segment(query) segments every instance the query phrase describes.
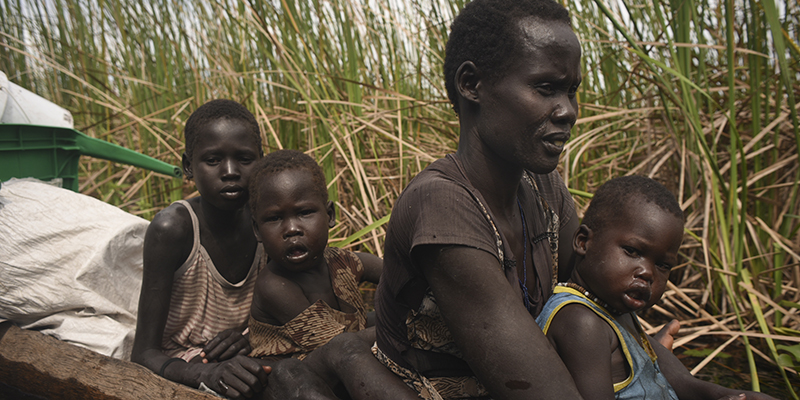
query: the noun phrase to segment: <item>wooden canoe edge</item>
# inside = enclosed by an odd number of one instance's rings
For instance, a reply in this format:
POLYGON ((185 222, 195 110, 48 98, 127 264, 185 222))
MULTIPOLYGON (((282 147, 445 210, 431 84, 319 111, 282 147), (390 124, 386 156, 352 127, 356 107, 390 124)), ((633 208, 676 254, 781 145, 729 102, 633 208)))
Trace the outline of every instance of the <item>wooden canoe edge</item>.
MULTIPOLYGON (((67 399, 133 400, 165 399, 219 400, 219 398, 162 378, 141 365, 108 357, 37 332, 21 329, 9 322, 2 322, 0 326, 0 381, 8 392, 8 387, 19 389, 21 392, 54 400, 67 399)), ((0 398, 6 398, 2 392, 4 388, 0 385, 0 398)))

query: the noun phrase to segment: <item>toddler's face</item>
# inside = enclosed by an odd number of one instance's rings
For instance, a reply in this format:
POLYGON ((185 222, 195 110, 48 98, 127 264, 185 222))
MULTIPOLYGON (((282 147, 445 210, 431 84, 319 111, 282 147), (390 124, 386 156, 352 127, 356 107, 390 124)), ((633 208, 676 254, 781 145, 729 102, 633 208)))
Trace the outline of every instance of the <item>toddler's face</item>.
MULTIPOLYGON (((677 264, 678 254, 683 235, 683 221, 655 204, 644 201, 632 199, 619 211, 620 215, 609 220, 601 231, 576 236, 576 251, 585 258, 578 266, 578 273, 587 288, 612 308, 621 313, 635 312, 655 304, 664 292, 671 269, 677 264)), ((582 225, 581 229, 589 229, 582 225)))
POLYGON ((325 201, 315 189, 312 174, 308 171, 300 169, 290 169, 267 176, 258 183, 260 204, 256 206, 256 213, 253 217, 255 231, 270 258, 284 269, 291 272, 301 272, 319 266, 328 240, 328 230, 333 221, 333 204, 325 201))

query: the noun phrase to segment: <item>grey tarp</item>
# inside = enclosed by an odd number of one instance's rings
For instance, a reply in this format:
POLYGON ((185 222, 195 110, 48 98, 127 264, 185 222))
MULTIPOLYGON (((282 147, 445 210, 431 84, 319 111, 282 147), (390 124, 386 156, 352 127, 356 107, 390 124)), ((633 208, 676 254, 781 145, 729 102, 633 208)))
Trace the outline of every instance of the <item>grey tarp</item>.
POLYGON ((135 329, 136 314, 142 274, 142 245, 148 221, 96 199, 32 179, 10 179, 0 187, 0 319, 11 320, 24 329, 36 330, 111 357, 129 360, 135 329))

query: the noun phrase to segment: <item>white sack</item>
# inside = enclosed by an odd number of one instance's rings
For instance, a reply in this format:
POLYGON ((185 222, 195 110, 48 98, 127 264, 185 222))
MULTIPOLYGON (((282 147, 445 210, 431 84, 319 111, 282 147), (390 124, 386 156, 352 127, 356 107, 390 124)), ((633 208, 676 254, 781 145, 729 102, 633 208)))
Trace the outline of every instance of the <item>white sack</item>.
POLYGON ((0 190, 0 318, 11 320, 24 329, 37 330, 67 342, 116 358, 129 359, 135 331, 136 317, 142 272, 142 245, 148 221, 132 215, 99 200, 29 178, 4 181, 0 190))

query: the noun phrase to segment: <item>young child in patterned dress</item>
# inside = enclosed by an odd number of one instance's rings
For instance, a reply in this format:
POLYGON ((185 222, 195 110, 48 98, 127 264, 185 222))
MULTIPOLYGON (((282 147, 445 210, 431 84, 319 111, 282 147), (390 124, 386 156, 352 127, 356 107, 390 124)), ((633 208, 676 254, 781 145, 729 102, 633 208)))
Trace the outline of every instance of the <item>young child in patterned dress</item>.
MULTIPOLYGON (((366 308, 358 287, 361 282, 378 282, 382 268, 382 259, 367 253, 358 253, 327 246, 329 229, 334 225, 334 205, 329 199, 323 171, 310 156, 295 150, 281 150, 267 155, 256 167, 251 185, 251 208, 254 230, 270 259, 257 279, 249 324, 252 357, 292 357, 303 359, 309 353, 342 332, 359 332, 367 328, 366 308)), ((374 328, 364 333, 366 341, 374 342, 374 328)))
POLYGON ((678 252, 683 238, 683 212, 674 197, 665 187, 651 179, 638 176, 630 176, 610 180, 598 189, 573 240, 577 261, 569 281, 558 285, 536 321, 566 365, 584 399, 773 399, 761 393, 737 391, 694 378, 672 353, 642 331, 636 313, 656 303, 664 292, 670 271, 678 262, 678 252))
MULTIPOLYGON (((313 385, 319 393, 319 381, 334 389, 326 398, 376 399, 380 398, 415 399, 416 395, 405 384, 378 362, 369 349, 376 337, 359 289, 361 281, 377 283, 382 271, 382 260, 374 255, 327 247, 328 231, 334 224, 334 206, 329 199, 323 171, 310 156, 295 150, 280 150, 266 156, 255 166, 250 185, 250 205, 253 218, 253 229, 269 258, 257 277, 249 323, 250 356, 261 358, 265 365, 274 365, 275 359, 302 372, 312 372, 321 379, 315 383, 307 373, 299 384, 313 385)), ((288 385, 282 384, 272 388, 272 398, 286 398, 288 385)), ((296 388, 302 399, 305 389, 296 388)))

